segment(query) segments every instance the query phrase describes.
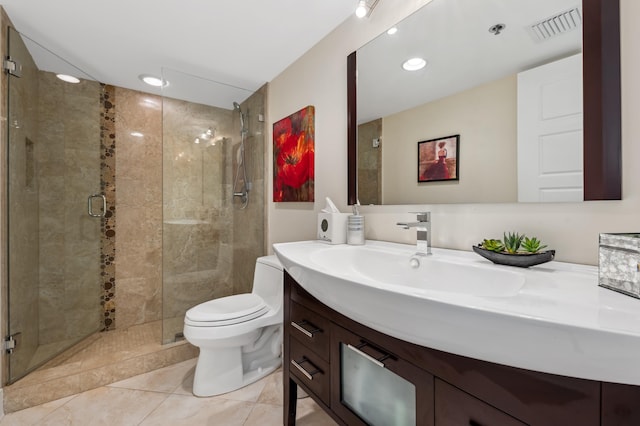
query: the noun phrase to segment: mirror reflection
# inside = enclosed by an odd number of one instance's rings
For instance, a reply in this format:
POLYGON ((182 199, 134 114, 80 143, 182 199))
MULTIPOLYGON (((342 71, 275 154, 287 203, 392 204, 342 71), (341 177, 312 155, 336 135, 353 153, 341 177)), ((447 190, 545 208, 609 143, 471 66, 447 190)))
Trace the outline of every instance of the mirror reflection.
MULTIPOLYGON (((582 200, 582 21, 581 2, 576 0, 512 1, 434 0, 357 51, 358 197, 362 204, 389 204, 548 201, 577 201, 582 200), (456 134, 460 136, 456 161, 459 169, 459 180, 419 182, 418 143, 456 134), (419 64, 423 60, 424 66, 410 72, 402 66, 410 59, 419 64)), ((439 155, 434 154, 434 168, 439 155)))

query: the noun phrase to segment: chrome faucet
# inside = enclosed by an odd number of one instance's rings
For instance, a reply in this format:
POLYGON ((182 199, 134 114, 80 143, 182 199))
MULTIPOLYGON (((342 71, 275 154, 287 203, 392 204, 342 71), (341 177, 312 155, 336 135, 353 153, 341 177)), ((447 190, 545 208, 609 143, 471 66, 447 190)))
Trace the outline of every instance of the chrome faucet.
POLYGON ((431 255, 431 225, 430 212, 416 212, 417 216, 417 222, 411 222, 407 223, 403 222, 398 222, 397 225, 401 226, 405 229, 416 228, 417 232, 417 255, 423 255, 421 256, 431 255))

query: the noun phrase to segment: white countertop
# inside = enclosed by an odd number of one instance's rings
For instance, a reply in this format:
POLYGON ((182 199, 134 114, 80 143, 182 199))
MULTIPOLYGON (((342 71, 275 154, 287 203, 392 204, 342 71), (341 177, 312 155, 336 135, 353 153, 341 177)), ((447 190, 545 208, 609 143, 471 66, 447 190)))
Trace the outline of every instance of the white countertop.
POLYGON ((364 246, 332 245, 319 241, 274 244, 274 250, 287 271, 307 291, 326 305, 358 322, 391 336, 427 347, 491 362, 543 372, 581 378, 627 384, 640 385, 640 300, 598 286, 598 271, 597 267, 557 262, 551 262, 526 269, 493 264, 472 252, 438 249, 416 269, 409 267, 409 260, 415 252, 415 246, 367 240, 364 246))

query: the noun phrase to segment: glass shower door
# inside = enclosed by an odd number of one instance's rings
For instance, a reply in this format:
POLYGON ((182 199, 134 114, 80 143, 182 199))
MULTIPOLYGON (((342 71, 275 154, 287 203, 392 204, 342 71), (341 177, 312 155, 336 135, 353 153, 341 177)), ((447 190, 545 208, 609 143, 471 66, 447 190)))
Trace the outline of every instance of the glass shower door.
POLYGON ((13 382, 99 329, 100 323, 101 263, 101 224, 103 211, 102 198, 89 196, 100 192, 100 101, 101 85, 13 29, 8 29, 9 55, 14 64, 15 73, 9 72, 8 83, 8 287, 8 329, 15 346, 8 358, 9 370, 8 383, 13 382), (46 64, 47 70, 60 67, 65 74, 73 74, 81 79, 79 83, 71 84, 59 80, 53 72, 38 69, 38 63, 46 64))

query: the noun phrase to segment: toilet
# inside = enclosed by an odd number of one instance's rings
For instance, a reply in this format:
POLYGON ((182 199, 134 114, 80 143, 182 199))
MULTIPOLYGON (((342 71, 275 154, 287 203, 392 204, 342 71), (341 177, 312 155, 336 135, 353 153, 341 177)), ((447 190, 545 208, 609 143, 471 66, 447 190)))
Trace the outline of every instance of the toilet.
POLYGON ((193 394, 202 397, 223 394, 240 388, 261 379, 275 370, 281 365, 282 328, 283 316, 282 308, 283 298, 283 268, 275 255, 257 258, 255 267, 252 292, 215 299, 198 305, 188 310, 184 320, 184 335, 187 341, 200 349, 194 377, 193 394))

